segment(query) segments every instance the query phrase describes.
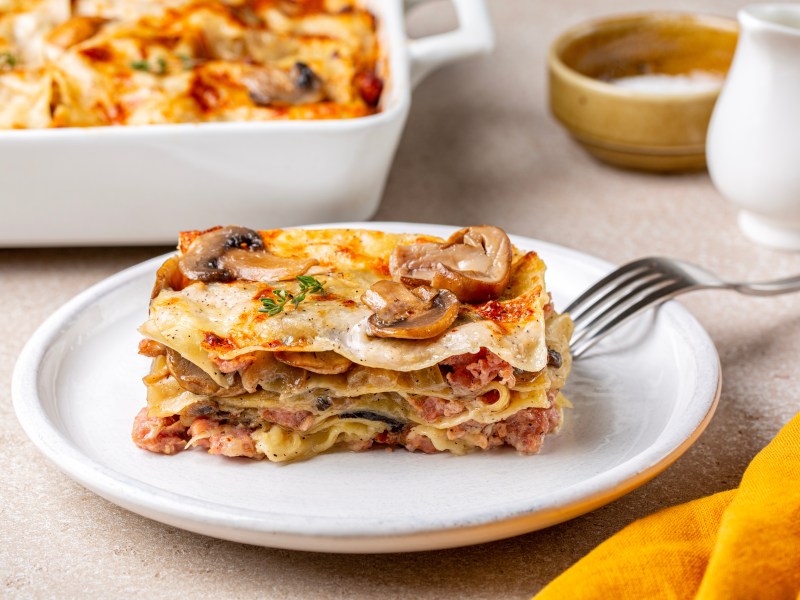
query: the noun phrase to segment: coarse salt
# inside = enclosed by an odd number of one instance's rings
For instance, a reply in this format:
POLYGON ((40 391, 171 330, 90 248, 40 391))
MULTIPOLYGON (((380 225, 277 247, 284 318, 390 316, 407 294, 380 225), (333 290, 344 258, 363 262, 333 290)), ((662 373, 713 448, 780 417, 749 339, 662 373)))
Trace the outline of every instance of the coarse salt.
POLYGON ((687 74, 674 75, 670 74, 652 74, 624 77, 610 80, 611 84, 633 91, 650 94, 679 94, 712 91, 720 88, 724 80, 723 75, 702 71, 694 71, 687 74))

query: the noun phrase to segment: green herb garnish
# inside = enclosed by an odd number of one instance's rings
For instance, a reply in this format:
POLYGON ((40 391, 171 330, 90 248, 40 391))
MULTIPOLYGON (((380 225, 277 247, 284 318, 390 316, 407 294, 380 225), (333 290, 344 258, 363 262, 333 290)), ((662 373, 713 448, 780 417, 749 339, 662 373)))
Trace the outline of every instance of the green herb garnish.
POLYGON ((306 294, 324 294, 323 283, 312 276, 297 276, 296 278, 300 284, 300 290, 301 294, 296 297, 293 302, 296 306, 305 299, 306 294))
POLYGON ((10 52, 0 52, 0 68, 14 68, 18 62, 16 56, 10 52))
POLYGON ((185 54, 177 54, 177 57, 181 60, 182 64, 184 70, 191 70, 195 65, 195 60, 191 57, 185 54))
POLYGON ((261 301, 263 306, 259 310, 259 312, 264 312, 268 314, 268 316, 274 316, 283 311, 287 301, 294 299, 294 296, 290 293, 284 290, 273 290, 272 294, 277 298, 277 302, 274 298, 262 298, 261 301))
POLYGON ((300 286, 300 293, 296 296, 285 290, 273 290, 272 295, 276 298, 261 298, 262 307, 259 312, 266 313, 270 316, 274 316, 282 312, 289 301, 296 308, 305 300, 307 294, 313 294, 317 295, 324 294, 323 283, 312 276, 296 276, 300 286))
POLYGON ((145 72, 149 72, 161 75, 166 75, 168 66, 167 61, 162 57, 158 57, 155 62, 155 65, 151 65, 151 63, 144 59, 133 61, 130 65, 132 69, 145 72))

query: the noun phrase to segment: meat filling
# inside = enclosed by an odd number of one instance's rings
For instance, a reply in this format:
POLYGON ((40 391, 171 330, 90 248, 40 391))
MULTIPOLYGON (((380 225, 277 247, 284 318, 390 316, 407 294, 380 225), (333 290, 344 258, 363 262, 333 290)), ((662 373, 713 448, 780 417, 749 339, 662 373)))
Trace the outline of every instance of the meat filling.
POLYGON ((166 454, 174 454, 184 449, 189 439, 187 435, 187 429, 176 417, 156 418, 148 416, 148 408, 143 408, 135 417, 132 435, 133 441, 141 448, 152 452, 166 454))
POLYGON ((241 425, 223 424, 211 419, 199 418, 194 421, 189 429, 190 440, 188 445, 206 448, 210 454, 217 454, 230 457, 237 457, 258 458, 262 456, 256 450, 255 444, 250 435, 251 428, 241 425))
POLYGON ((422 397, 409 396, 408 401, 422 418, 429 422, 433 422, 437 421, 443 417, 449 417, 461 413, 465 408, 464 403, 456 400, 452 400, 431 396, 420 396, 422 397))
POLYGON ((499 379, 502 384, 512 387, 516 384, 513 368, 510 364, 486 349, 482 349, 476 354, 463 354, 445 359, 440 364, 448 368, 446 378, 454 392, 458 395, 466 396, 473 395, 484 388, 495 379, 499 379))
POLYGON ((294 411, 286 409, 265 409, 262 413, 264 420, 280 425, 289 429, 300 431, 306 431, 314 424, 314 416, 311 412, 304 410, 294 411))
MULTIPOLYGON (((262 458, 261 453, 257 451, 251 435, 256 426, 220 422, 219 418, 196 417, 188 428, 175 417, 159 418, 148 417, 146 407, 136 417, 132 437, 139 447, 155 453, 174 454, 188 447, 197 446, 207 449, 209 453, 232 457, 262 458)), ((510 445, 522 454, 535 454, 540 451, 546 435, 555 431, 561 423, 561 410, 554 403, 548 408, 530 408, 519 411, 504 421, 488 424, 469 421, 448 429, 447 436, 449 440, 465 440, 482 449, 510 445)), ((414 431, 412 426, 398 431, 390 429, 378 434, 373 441, 387 446, 401 446, 410 451, 418 450, 425 453, 438 452, 430 439, 414 431)), ((273 409, 264 411, 265 420, 296 431, 306 431, 313 422, 313 416, 311 412, 273 409)), ((372 445, 372 440, 362 444, 364 450, 372 445)))
MULTIPOLYGON (((139 447, 156 453, 173 454, 192 446, 206 448, 209 453, 232 457, 263 458, 263 454, 256 449, 252 434, 263 422, 301 433, 308 431, 315 423, 316 416, 312 411, 277 408, 265 409, 247 418, 218 411, 214 402, 201 404, 202 410, 186 410, 183 424, 177 416, 162 418, 149 417, 147 407, 136 416, 132 437, 139 447)), ((486 400, 488 394, 479 395, 493 380, 513 388, 516 382, 515 371, 510 364, 485 348, 477 353, 453 356, 440 363, 447 382, 455 393, 464 399, 450 399, 433 396, 408 396, 407 401, 421 418, 431 423, 459 414, 467 409, 470 397, 486 400)), ((487 424, 471 420, 445 430, 449 440, 462 440, 482 450, 507 445, 524 454, 534 454, 540 451, 546 435, 556 430, 561 423, 561 410, 554 404, 558 389, 548 391, 549 408, 529 408, 521 410, 502 421, 487 424)), ((413 423, 398 422, 397 426, 377 434, 373 440, 358 441, 359 449, 368 449, 373 443, 404 447, 409 451, 438 452, 431 439, 415 431, 413 423)), ((231 374, 241 368, 245 375, 256 370, 262 373, 275 369, 303 373, 303 369, 285 365, 274 360, 269 352, 243 356, 233 361, 217 361, 218 365, 231 374)), ((144 340, 140 345, 140 354, 153 357, 172 352, 157 342, 144 340)), ((331 404, 327 404, 319 410, 327 410, 331 404)))
POLYGON ((467 439, 477 446, 483 449, 497 447, 506 444, 511 446, 521 453, 526 454, 535 454, 539 452, 542 446, 546 435, 556 430, 561 422, 561 410, 553 404, 550 408, 528 408, 516 413, 504 421, 491 424, 482 424, 475 421, 469 421, 448 430, 448 438, 452 440, 467 439))
MULTIPOLYGON (((463 439, 482 449, 487 449, 507 445, 511 446, 523 454, 535 454, 540 451, 546 435, 557 430, 561 422, 562 416, 561 410, 552 400, 549 408, 531 408, 520 411, 503 421, 489 424, 485 424, 474 421, 468 421, 447 430, 447 437, 451 440, 463 439)), ((411 430, 406 430, 397 434, 385 432, 376 437, 376 441, 384 444, 402 446, 411 451, 419 450, 425 453, 433 453, 438 452, 430 439, 411 430)), ((549 395, 554 398, 556 392, 549 395)))

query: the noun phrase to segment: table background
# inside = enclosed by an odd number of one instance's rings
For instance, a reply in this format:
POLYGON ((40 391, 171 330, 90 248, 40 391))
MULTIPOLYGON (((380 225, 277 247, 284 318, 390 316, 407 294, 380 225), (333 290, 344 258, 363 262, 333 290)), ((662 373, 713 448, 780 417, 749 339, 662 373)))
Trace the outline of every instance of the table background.
MULTIPOLYGON (((153 522, 112 505, 70 481, 33 448, 17 423, 11 406, 10 381, 14 361, 26 339, 55 308, 88 286, 121 269, 167 250, 162 248, 0 250, 0 566, 0 595, 35 597, 190 596, 194 598, 526 598, 606 538, 635 519, 665 507, 736 486, 747 463, 798 409, 800 309, 798 296, 756 300, 727 293, 701 292, 684 301, 708 331, 719 349, 723 371, 723 392, 715 418, 696 444, 668 470, 643 487, 605 507, 567 523, 513 539, 449 551, 387 555, 329 555, 259 548, 211 539, 153 522)), ((415 93, 411 115, 376 219, 458 224, 494 223, 514 233, 559 243, 618 263, 656 253, 690 259, 732 278, 771 278, 800 272, 800 255, 780 253, 753 246, 738 233, 734 209, 714 190, 706 174, 657 176, 619 171, 594 162, 566 137, 547 111, 545 61, 548 43, 564 28, 599 14, 665 7, 733 15, 739 3, 728 0, 663 1, 489 0, 499 41, 493 55, 452 66, 431 76, 415 93)), ((455 21, 446 1, 419 7, 410 19, 410 30, 417 35, 442 30, 455 21)))

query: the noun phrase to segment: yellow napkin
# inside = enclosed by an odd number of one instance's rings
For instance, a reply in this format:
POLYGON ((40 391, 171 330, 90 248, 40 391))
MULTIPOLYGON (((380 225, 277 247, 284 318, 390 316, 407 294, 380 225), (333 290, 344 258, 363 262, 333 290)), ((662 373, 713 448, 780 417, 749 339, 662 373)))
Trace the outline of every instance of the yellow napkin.
POLYGON ((533 600, 551 600, 671 598, 720 599, 800 599, 800 413, 781 430, 774 440, 755 457, 745 472, 739 488, 666 509, 633 523, 601 544, 542 590, 533 600))

